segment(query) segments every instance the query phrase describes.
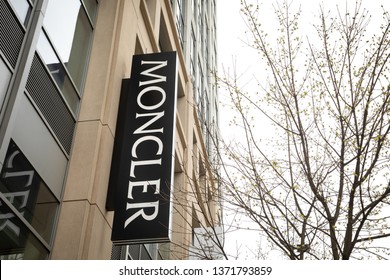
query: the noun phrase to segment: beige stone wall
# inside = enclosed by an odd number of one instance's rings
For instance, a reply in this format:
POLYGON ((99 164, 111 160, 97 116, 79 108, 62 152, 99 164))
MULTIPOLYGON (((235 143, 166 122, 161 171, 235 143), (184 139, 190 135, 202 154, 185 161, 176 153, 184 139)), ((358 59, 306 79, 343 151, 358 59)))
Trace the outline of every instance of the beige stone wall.
POLYGON ((129 78, 132 55, 141 50, 136 50, 136 44, 144 53, 159 52, 160 22, 166 22, 168 36, 163 39, 178 52, 179 62, 179 92, 177 113, 175 151, 175 188, 172 225, 173 237, 171 248, 171 258, 184 259, 188 257, 188 247, 191 242, 193 208, 199 210, 203 207, 197 203, 198 197, 194 194, 194 190, 203 197, 207 185, 213 186, 211 173, 204 163, 206 174, 199 175, 200 162, 205 162, 205 149, 193 106, 191 83, 184 65, 184 61, 173 19, 168 0, 101 0, 100 4, 84 94, 82 100, 73 148, 71 156, 55 241, 51 257, 53 259, 110 259, 112 242, 110 241, 113 212, 107 212, 105 206, 120 91, 122 78, 129 78))

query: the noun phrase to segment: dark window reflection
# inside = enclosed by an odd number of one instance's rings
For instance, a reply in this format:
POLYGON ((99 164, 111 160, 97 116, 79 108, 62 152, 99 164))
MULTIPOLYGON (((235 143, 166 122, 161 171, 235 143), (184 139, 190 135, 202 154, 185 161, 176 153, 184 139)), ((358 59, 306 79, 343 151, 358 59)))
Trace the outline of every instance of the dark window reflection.
POLYGON ((25 225, 22 221, 15 216, 12 211, 2 199, 0 199, 0 260, 16 260, 21 259, 30 260, 47 259, 49 252, 43 245, 32 233, 25 225))
MULTIPOLYGON (((47 243, 50 243, 53 233, 54 222, 58 206, 58 202, 32 166, 13 141, 11 140, 0 176, 0 190, 7 199, 32 226, 41 236, 47 243)), ((8 213, 0 206, 1 211, 4 212, 3 219, 0 219, 0 231, 7 229, 8 231, 7 235, 17 240, 21 230, 18 220, 12 213, 8 213)))

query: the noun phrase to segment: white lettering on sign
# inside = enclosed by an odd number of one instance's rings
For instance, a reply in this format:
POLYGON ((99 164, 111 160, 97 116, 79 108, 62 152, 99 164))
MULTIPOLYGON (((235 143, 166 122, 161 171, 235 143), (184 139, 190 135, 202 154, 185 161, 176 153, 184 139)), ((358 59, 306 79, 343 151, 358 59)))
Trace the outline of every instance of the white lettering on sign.
POLYGON ((134 192, 135 189, 140 189, 143 194, 151 191, 155 194, 160 194, 160 179, 152 178, 148 180, 137 181, 137 171, 155 165, 162 165, 162 160, 161 156, 164 148, 161 138, 164 132, 164 127, 156 127, 154 124, 164 116, 165 111, 160 109, 166 100, 166 93, 164 89, 156 85, 157 83, 166 82, 167 78, 166 76, 156 74, 155 71, 159 69, 167 66, 167 61, 146 61, 142 60, 140 65, 150 65, 151 67, 141 72, 141 76, 149 79, 139 82, 139 86, 140 90, 137 96, 137 101, 138 109, 147 112, 136 112, 136 119, 144 120, 143 124, 139 125, 135 130, 133 135, 141 136, 133 143, 131 150, 130 177, 128 188, 126 210, 137 210, 128 217, 124 224, 124 228, 128 227, 136 218, 142 218, 147 221, 151 221, 155 219, 159 212, 159 200, 139 202, 135 196, 139 192, 134 192), (142 151, 150 151, 151 148, 156 158, 146 159, 142 156, 142 151), (148 104, 144 103, 147 98, 148 104), (149 135, 153 133, 159 135, 149 135))

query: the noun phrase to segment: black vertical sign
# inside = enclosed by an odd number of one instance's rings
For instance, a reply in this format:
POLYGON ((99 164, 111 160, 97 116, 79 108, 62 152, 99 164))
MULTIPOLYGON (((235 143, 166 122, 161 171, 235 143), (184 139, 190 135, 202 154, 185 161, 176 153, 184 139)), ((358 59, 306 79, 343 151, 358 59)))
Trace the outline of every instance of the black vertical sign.
POLYGON ((112 234, 112 242, 117 245, 124 244, 166 242, 170 240, 170 218, 171 214, 170 195, 173 178, 174 134, 175 128, 177 86, 177 63, 176 52, 168 52, 133 56, 132 71, 130 79, 123 80, 121 94, 110 177, 107 209, 115 211, 112 234))

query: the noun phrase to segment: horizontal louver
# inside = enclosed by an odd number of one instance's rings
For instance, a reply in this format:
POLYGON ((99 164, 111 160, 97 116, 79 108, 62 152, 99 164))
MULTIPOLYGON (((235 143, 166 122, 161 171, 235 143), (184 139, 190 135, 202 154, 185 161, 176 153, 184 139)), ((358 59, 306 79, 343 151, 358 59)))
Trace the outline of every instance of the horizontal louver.
POLYGON ((0 0, 0 49, 12 67, 15 68, 24 37, 24 30, 20 25, 17 18, 14 16, 9 7, 4 0, 0 0))
POLYGON ((69 154, 70 152, 75 125, 74 119, 65 104, 59 92, 55 86, 44 66, 36 54, 35 54, 27 82, 26 89, 39 109, 54 133, 66 152, 69 154))

